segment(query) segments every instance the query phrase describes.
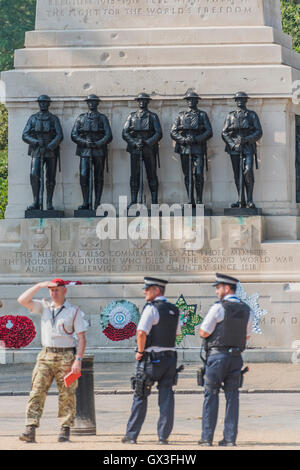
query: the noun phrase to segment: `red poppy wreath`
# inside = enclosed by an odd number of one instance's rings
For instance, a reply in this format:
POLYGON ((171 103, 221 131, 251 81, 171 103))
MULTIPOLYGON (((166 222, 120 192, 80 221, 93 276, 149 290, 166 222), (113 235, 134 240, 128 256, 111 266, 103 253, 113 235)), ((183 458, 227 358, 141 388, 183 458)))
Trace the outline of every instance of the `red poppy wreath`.
POLYGON ((6 348, 10 348, 19 349, 24 347, 28 345, 32 342, 36 335, 36 331, 32 320, 27 317, 23 316, 18 316, 8 315, 0 317, 0 341, 4 342, 6 348))

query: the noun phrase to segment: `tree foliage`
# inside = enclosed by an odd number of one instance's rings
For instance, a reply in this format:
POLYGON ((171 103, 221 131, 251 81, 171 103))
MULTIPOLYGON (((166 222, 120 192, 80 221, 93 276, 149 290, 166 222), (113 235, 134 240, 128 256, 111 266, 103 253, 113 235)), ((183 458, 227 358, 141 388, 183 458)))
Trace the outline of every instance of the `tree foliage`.
POLYGON ((36 0, 0 0, 0 70, 7 70, 13 68, 13 60, 14 50, 24 46, 24 42, 25 32, 34 29, 36 0))
POLYGON ((294 1, 288 0, 281 0, 282 10, 282 17, 283 31, 288 34, 292 36, 294 45, 294 49, 300 53, 300 4, 294 1))
POLYGON ((7 111, 5 107, 5 106, 0 103, 0 151, 4 149, 7 145, 8 129, 8 118, 7 111))

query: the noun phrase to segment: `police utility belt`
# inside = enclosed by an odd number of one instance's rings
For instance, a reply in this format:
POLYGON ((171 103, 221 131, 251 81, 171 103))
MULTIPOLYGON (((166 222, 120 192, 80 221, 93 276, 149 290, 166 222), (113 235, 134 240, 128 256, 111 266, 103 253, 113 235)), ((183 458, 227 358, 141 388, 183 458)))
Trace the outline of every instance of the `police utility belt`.
POLYGON ((217 354, 223 353, 227 353, 233 357, 237 357, 238 356, 243 352, 240 348, 232 347, 225 347, 223 348, 213 347, 207 350, 207 357, 210 356, 217 354))
MULTIPOLYGON (((154 364, 159 364, 162 359, 168 357, 172 357, 177 358, 177 351, 166 350, 166 351, 157 352, 153 351, 149 352, 144 352, 142 360, 138 361, 136 375, 131 378, 131 388, 135 391, 135 395, 141 398, 147 398, 151 393, 151 388, 154 384, 155 380, 147 375, 146 371, 146 367, 147 363, 151 362, 154 364)), ((176 385, 178 380, 178 375, 184 368, 184 366, 181 366, 176 369, 175 377, 174 375, 173 385, 176 385)))
POLYGON ((142 361, 143 360, 154 362, 158 361, 157 362, 166 357, 177 357, 177 353, 176 351, 168 350, 167 351, 163 351, 157 352, 153 351, 149 352, 144 352, 142 361))

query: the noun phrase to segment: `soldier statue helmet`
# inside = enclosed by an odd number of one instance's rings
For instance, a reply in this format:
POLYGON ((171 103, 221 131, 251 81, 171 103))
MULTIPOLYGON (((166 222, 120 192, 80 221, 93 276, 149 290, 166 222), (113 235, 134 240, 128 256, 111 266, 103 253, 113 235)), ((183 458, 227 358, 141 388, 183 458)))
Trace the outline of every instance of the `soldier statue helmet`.
POLYGON ((41 95, 37 98, 37 102, 47 102, 51 103, 52 102, 51 98, 47 95, 41 95))
POLYGON ((100 103, 101 101, 101 100, 97 95, 93 94, 89 95, 85 100, 87 102, 96 102, 100 103))
POLYGON ((136 96, 135 101, 138 101, 145 100, 149 102, 152 100, 152 99, 149 94, 148 94, 144 92, 140 93, 139 93, 137 97, 136 96))
POLYGON ((242 92, 240 91, 235 94, 234 99, 235 101, 239 101, 244 100, 246 102, 248 102, 249 98, 247 94, 248 93, 242 92))
POLYGON ((200 97, 196 92, 190 91, 188 92, 184 95, 183 100, 189 100, 193 99, 198 101, 202 99, 200 97))

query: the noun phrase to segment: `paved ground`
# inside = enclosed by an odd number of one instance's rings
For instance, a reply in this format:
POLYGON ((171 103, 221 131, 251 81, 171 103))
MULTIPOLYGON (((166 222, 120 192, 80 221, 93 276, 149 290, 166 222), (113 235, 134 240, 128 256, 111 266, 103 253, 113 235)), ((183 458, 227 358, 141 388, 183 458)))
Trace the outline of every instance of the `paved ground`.
MULTIPOLYGON (((17 439, 24 426, 24 418, 27 396, 17 396, 22 392, 28 393, 30 386, 32 366, 0 365, 0 450, 64 449, 93 450, 139 450, 160 451, 164 449, 156 444, 157 398, 155 389, 149 400, 149 411, 137 446, 123 445, 120 441, 124 433, 132 399, 128 378, 134 373, 134 364, 95 364, 95 379, 97 423, 97 436, 81 437, 73 435, 71 444, 60 444, 56 442, 59 425, 57 419, 57 397, 52 395, 47 398, 44 415, 38 434, 38 443, 34 445, 23 443, 17 439)), ((246 376, 244 388, 241 397, 240 430, 237 449, 300 449, 300 364, 248 364, 250 371, 246 376)), ((196 384, 197 363, 186 364, 176 389, 176 417, 175 426, 167 450, 199 450, 197 444, 201 431, 201 418, 203 398, 202 391, 196 384)), ((224 397, 221 393, 219 422, 215 438, 216 443, 222 436, 224 409, 224 397)), ((57 389, 53 383, 52 394, 57 389)))
MULTIPOLYGON (((24 413, 27 397, 0 397, 0 450, 34 450, 52 450, 56 449, 67 450, 130 450, 134 451, 144 449, 152 452, 166 450, 198 450, 197 441, 200 437, 201 427, 201 419, 203 396, 192 394, 178 394, 176 398, 176 420, 169 446, 162 447, 157 445, 156 424, 158 415, 157 406, 157 395, 151 395, 149 401, 148 414, 140 437, 136 446, 123 445, 120 441, 124 433, 131 403, 131 395, 97 395, 95 399, 97 414, 97 436, 72 436, 72 442, 65 444, 56 443, 59 426, 56 416, 57 412, 57 396, 51 396, 47 398, 43 418, 37 436, 37 444, 26 444, 18 440, 18 434, 23 431, 24 413)), ((300 397, 298 393, 271 393, 263 394, 255 393, 241 395, 240 429, 237 449, 279 449, 283 450, 292 449, 300 450, 300 397)), ((222 437, 224 410, 224 394, 220 398, 220 407, 219 420, 215 440, 215 445, 222 437)), ((219 449, 216 445, 213 449, 219 449)))

